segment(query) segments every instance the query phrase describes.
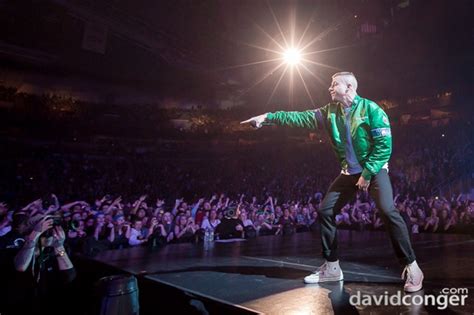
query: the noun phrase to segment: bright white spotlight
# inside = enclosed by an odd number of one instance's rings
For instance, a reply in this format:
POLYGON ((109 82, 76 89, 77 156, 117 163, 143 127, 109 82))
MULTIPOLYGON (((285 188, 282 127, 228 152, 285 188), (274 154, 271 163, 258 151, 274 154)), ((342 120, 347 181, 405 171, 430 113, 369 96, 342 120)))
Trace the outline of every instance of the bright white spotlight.
POLYGON ((302 58, 300 51, 294 48, 290 48, 285 51, 283 55, 285 62, 289 64, 290 65, 295 65, 299 64, 302 58))

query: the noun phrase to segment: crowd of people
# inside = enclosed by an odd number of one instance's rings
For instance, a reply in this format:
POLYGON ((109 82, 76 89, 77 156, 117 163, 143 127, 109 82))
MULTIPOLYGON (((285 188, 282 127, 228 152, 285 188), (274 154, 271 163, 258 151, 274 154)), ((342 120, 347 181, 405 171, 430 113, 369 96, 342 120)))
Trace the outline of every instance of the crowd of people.
MULTIPOLYGON (((168 204, 162 199, 153 199, 145 195, 133 201, 107 195, 96 199, 91 203, 82 200, 71 202, 61 205, 54 194, 48 201, 39 199, 12 213, 3 202, 0 206, 0 214, 3 219, 0 225, 0 244, 3 248, 21 247, 21 233, 19 229, 29 224, 30 220, 38 221, 38 217, 54 218, 55 222, 66 231, 66 243, 73 252, 92 254, 101 250, 123 248, 145 244, 162 245, 169 243, 192 242, 202 241, 206 231, 211 229, 216 238, 227 238, 232 237, 247 238, 262 235, 281 235, 313 230, 317 229, 318 205, 324 195, 319 192, 305 200, 291 201, 281 201, 271 196, 263 200, 243 195, 235 199, 222 194, 190 202, 177 198, 173 204, 168 204), (219 228, 224 221, 232 226, 219 228)), ((435 197, 402 198, 399 194, 395 196, 396 204, 412 233, 433 232, 460 232, 469 233, 474 225, 474 202, 462 194, 450 199, 435 197)), ((363 230, 382 230, 384 223, 375 205, 362 191, 352 204, 346 205, 336 217, 337 225, 341 228, 363 230)))
MULTIPOLYGON (((0 294, 12 302, 16 311, 20 305, 38 306, 15 300, 25 283, 47 283, 48 291, 37 293, 36 297, 51 296, 52 288, 59 293, 75 278, 75 270, 68 255, 92 256, 104 250, 143 246, 162 247, 168 244, 189 242, 198 244, 227 239, 248 239, 270 235, 285 236, 319 229, 318 210, 331 181, 340 170, 337 160, 333 157, 328 139, 318 134, 274 128, 267 131, 243 131, 230 135, 222 134, 218 137, 184 139, 180 137, 141 143, 117 137, 101 142, 89 143, 80 137, 71 142, 51 138, 51 134, 42 135, 46 141, 22 134, 24 141, 2 139, 0 143, 9 150, 3 153, 0 163, 0 229, 1 270, 15 270, 23 274, 9 273, 10 281, 19 285, 0 294)), ((392 125, 393 151, 389 166, 395 203, 411 233, 472 233, 474 225, 474 204, 472 186, 473 160, 472 123, 462 118, 453 123, 435 128, 428 125, 392 125)), ((354 199, 335 215, 338 228, 361 231, 384 230, 384 217, 365 191, 359 191, 354 199)), ((52 98, 43 100, 49 107, 65 101, 52 98)), ((12 91, 15 101, 19 102, 17 93, 12 91)), ((25 95, 21 102, 29 103, 25 95)), ((44 303, 46 297, 35 300, 44 303)), ((68 106, 76 106, 71 100, 68 106)))
MULTIPOLYGON (((69 258, 70 254, 94 255, 103 250, 143 246, 159 247, 174 243, 190 242, 199 244, 219 239, 247 239, 269 235, 282 236, 319 229, 318 209, 331 180, 340 170, 326 138, 292 131, 273 130, 241 134, 244 140, 227 139, 223 134, 221 141, 171 141, 138 150, 125 139, 118 145, 98 144, 91 147, 80 142, 72 144, 43 145, 34 141, 22 143, 4 142, 9 149, 0 160, 0 197, 0 250, 13 253, 10 260, 16 270, 31 276, 33 281, 41 277, 48 280, 48 269, 55 267, 70 283, 76 274, 69 258), (52 264, 54 260, 62 261, 62 265, 52 264)), ((435 128, 425 125, 393 126, 394 150, 389 164, 395 203, 411 233, 472 233, 474 225, 474 204, 472 193, 472 180, 473 160, 472 126, 469 121, 461 120, 449 125, 435 128), (457 189, 443 190, 446 185, 457 189), (468 185, 458 185, 460 181, 468 185)), ((361 192, 334 217, 339 228, 363 231, 384 229, 384 218, 366 192, 361 192)))
MULTIPOLYGON (((162 245, 169 243, 202 240, 206 230, 213 230, 215 237, 254 237, 260 235, 274 235, 313 230, 317 228, 318 206, 330 181, 338 171, 337 161, 331 156, 329 145, 324 139, 314 142, 295 142, 291 139, 276 140, 241 146, 228 150, 209 149, 206 156, 197 155, 195 150, 202 150, 201 146, 184 148, 184 157, 176 158, 134 153, 98 156, 60 152, 51 153, 47 149, 30 151, 12 147, 1 164, 5 176, 0 184, 1 193, 5 198, 0 207, 0 243, 2 247, 12 246, 11 241, 18 241, 17 228, 37 216, 51 216, 58 219, 66 234, 66 243, 73 252, 91 253, 110 248, 120 248, 150 243, 162 245), (231 218, 238 231, 216 231, 223 221, 231 218), (42 197, 33 202, 27 201, 30 196, 42 197)), ((442 129, 413 126, 394 126, 394 150, 390 166, 396 204, 413 233, 434 232, 469 232, 474 218, 474 205, 468 190, 461 194, 442 194, 434 188, 441 182, 450 179, 455 182, 456 176, 472 169, 472 144, 469 135, 470 125, 466 123, 467 128, 451 125, 442 129)), ((374 203, 361 191, 355 200, 341 210, 336 219, 340 228, 371 230, 383 229, 383 222, 374 203)))

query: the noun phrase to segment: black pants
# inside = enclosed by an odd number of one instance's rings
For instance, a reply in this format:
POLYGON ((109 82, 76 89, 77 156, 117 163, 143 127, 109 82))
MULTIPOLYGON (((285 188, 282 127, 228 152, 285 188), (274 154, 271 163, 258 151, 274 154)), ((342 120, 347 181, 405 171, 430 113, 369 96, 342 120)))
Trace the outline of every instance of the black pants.
MULTIPOLYGON (((370 196, 374 199, 376 205, 380 212, 381 217, 387 230, 396 255, 402 265, 410 264, 416 259, 411 244, 407 227, 401 215, 394 205, 392 188, 389 176, 386 169, 382 169, 376 176, 372 177, 369 189, 370 196)), ((338 260, 338 249, 335 215, 339 213, 341 208, 356 194, 358 188, 356 184, 361 174, 351 175, 341 175, 334 180, 329 189, 318 210, 321 227, 321 233, 323 253, 324 258, 329 261, 334 261, 338 260)))

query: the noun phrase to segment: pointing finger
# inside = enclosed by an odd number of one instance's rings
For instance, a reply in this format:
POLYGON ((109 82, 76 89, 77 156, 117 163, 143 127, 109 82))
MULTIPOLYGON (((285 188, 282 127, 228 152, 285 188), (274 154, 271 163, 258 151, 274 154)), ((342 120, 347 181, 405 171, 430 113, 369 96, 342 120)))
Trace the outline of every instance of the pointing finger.
POLYGON ((252 118, 249 119, 244 121, 239 122, 241 123, 239 124, 243 124, 248 123, 252 121, 252 118))

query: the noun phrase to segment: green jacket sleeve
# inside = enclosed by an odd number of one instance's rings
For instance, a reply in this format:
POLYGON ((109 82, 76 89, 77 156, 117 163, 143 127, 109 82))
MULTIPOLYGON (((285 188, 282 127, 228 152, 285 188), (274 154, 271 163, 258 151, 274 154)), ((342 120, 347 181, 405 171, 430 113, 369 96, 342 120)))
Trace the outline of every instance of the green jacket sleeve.
POLYGON ((285 126, 305 128, 313 129, 322 128, 324 124, 324 114, 326 111, 326 106, 316 109, 297 112, 298 111, 279 111, 272 113, 268 113, 266 120, 271 123, 274 123, 278 125, 285 126))
POLYGON ((373 147, 371 152, 368 157, 367 162, 366 160, 362 174, 365 180, 369 180, 378 173, 381 169, 388 161, 391 155, 392 149, 392 140, 390 124, 387 115, 375 102, 369 105, 368 115, 370 126, 370 130, 373 141, 373 147))

